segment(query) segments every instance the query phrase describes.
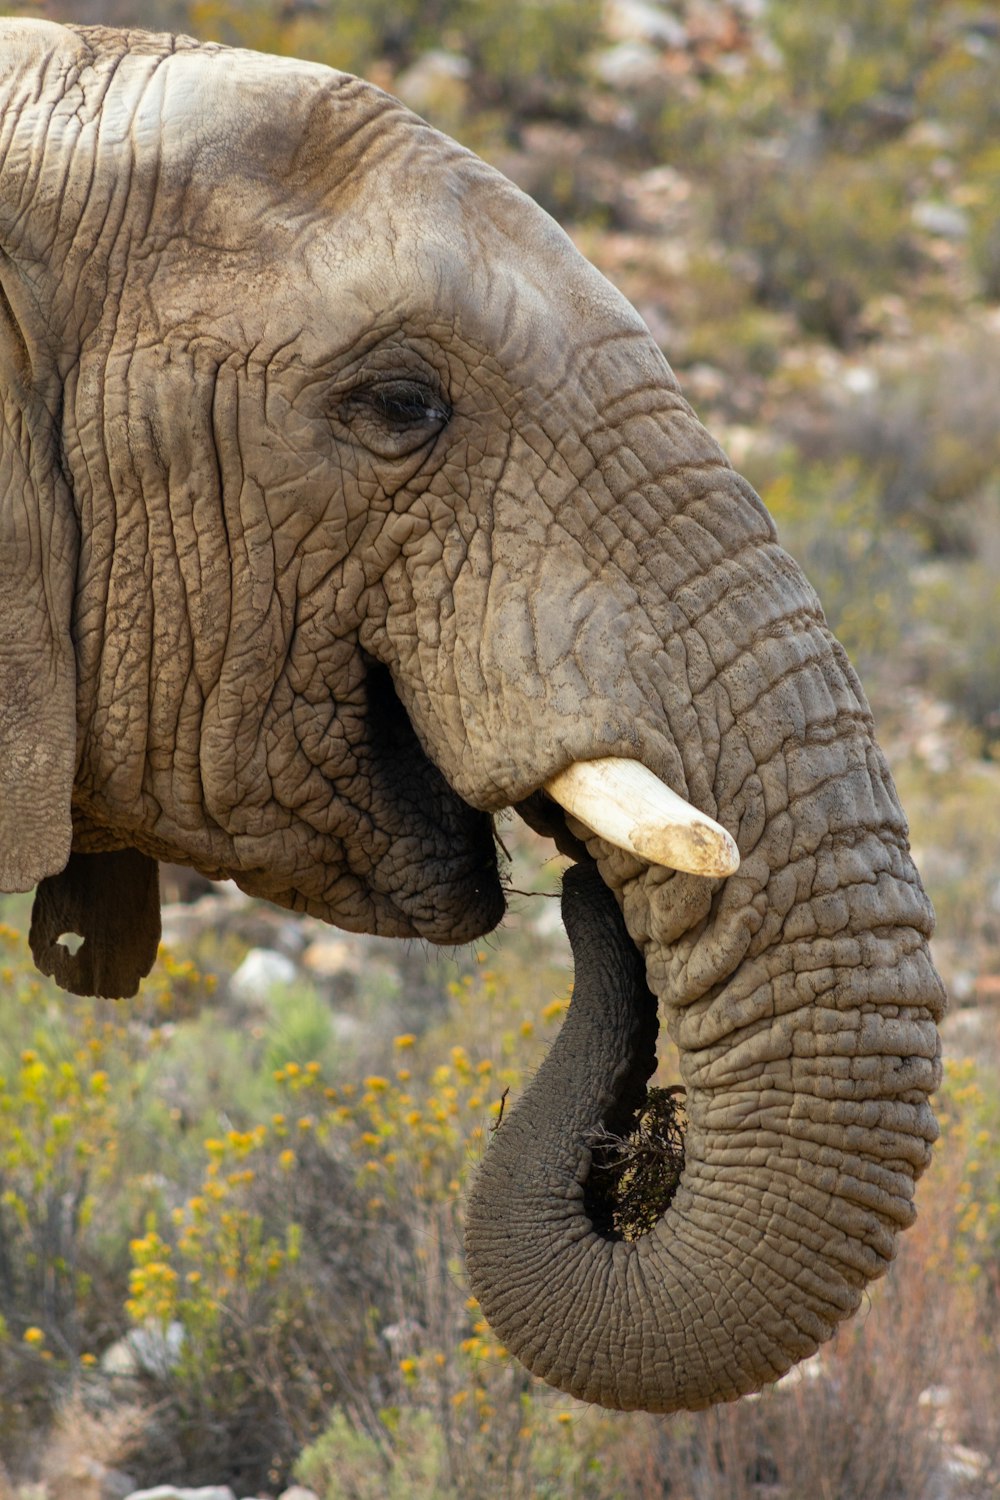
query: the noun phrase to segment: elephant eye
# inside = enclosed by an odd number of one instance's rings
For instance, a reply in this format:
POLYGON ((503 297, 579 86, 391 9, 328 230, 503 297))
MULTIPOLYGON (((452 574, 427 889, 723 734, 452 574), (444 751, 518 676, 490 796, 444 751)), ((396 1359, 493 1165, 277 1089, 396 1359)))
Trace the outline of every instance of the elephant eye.
POLYGON ((451 418, 451 410, 437 391, 424 382, 411 379, 386 379, 355 389, 347 400, 353 426, 365 445, 380 456, 390 458, 407 456, 434 438, 451 418))

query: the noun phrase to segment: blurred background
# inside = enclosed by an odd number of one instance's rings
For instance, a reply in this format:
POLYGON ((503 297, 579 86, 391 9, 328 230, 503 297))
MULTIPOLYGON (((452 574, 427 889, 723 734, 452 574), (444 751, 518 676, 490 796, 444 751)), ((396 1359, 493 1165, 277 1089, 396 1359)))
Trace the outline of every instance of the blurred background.
POLYGON ((0 1498, 110 1500, 141 1484, 231 1484, 236 1495, 277 1494, 296 1477, 324 1500, 460 1500, 557 1496, 687 1500, 943 1500, 1000 1496, 1000 7, 988 0, 336 0, 80 0, 76 6, 2 7, 3 13, 168 30, 318 61, 368 76, 506 172, 548 209, 645 317, 701 417, 764 496, 787 546, 805 566, 867 686, 939 918, 937 957, 951 992, 939 1147, 894 1271, 829 1347, 762 1396, 698 1416, 613 1415, 578 1406, 541 1386, 505 1357, 467 1293, 460 1250, 463 1190, 506 1094, 533 1071, 567 1004, 568 961, 554 900, 559 872, 527 831, 503 825, 513 860, 511 918, 486 946, 449 955, 339 934, 173 870, 164 872, 164 954, 137 1002, 118 1005, 63 997, 35 974, 26 950, 29 898, 0 902, 0 1498))

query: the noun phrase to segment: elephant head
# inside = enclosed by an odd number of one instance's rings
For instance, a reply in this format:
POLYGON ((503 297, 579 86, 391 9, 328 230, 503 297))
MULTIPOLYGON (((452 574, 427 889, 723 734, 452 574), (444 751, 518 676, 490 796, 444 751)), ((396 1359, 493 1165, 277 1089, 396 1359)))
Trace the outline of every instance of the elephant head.
POLYGON ((152 960, 159 928, 154 861, 168 857, 349 929, 459 943, 494 927, 503 911, 491 815, 511 805, 586 867, 564 896, 578 965, 576 995, 554 1052, 490 1146, 468 1213, 472 1284, 501 1338, 538 1374, 580 1397, 624 1408, 698 1407, 755 1389, 819 1345, 888 1265, 931 1147, 942 991, 927 951, 932 915, 908 852, 907 831, 858 680, 759 500, 694 417, 647 328, 545 214, 500 176, 372 86, 325 69, 173 38, 0 20, 0 642, 0 889, 38 889, 32 937, 37 962, 72 989, 131 994, 152 960), (626 1240, 598 1221, 588 1189, 594 1128, 640 1109, 655 1037, 655 998, 687 1083, 686 1166, 672 1202, 649 1232, 626 1240), (74 955, 58 941, 69 930, 86 940, 74 955))

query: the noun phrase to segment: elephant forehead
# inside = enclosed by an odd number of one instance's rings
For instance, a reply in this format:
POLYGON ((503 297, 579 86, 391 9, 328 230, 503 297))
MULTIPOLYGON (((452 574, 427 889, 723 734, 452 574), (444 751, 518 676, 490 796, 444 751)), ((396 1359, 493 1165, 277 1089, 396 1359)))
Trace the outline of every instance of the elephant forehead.
POLYGON ((304 256, 305 273, 288 283, 288 302, 301 308, 299 322, 314 359, 322 360, 334 308, 338 340, 348 349, 370 329, 422 335, 479 364, 485 356, 520 387, 561 384, 569 374, 582 375, 597 346, 626 339, 630 344, 631 378, 658 383, 673 382, 666 362, 634 308, 588 263, 554 221, 498 173, 451 145, 437 158, 433 140, 417 141, 420 172, 404 171, 402 157, 384 159, 357 192, 346 215, 331 209, 317 216, 313 234, 300 238, 292 253, 304 256))
POLYGON ((140 221, 153 254, 131 259, 129 273, 159 301, 151 280, 168 294, 161 322, 221 320, 232 345, 288 351, 319 370, 350 356, 373 330, 414 333, 496 359, 519 389, 583 386, 596 348, 629 338, 621 379, 631 384, 670 384, 670 371, 632 306, 581 256, 556 223, 506 179, 372 85, 318 65, 167 38, 148 38, 146 46, 128 53, 86 32, 89 61, 61 103, 67 134, 81 104, 96 155, 96 172, 82 171, 78 218, 91 216, 103 241, 122 216, 105 210, 127 181, 132 245, 140 221))
MULTIPOLYGON (((133 124, 138 135, 148 131, 159 138, 166 153, 188 158, 217 153, 220 165, 238 164, 241 169, 263 160, 279 171, 296 148, 311 105, 318 92, 350 82, 347 76, 310 62, 206 45, 159 58, 155 75, 133 107, 133 124)), ((126 56, 117 71, 124 82, 147 59, 126 56)))
POLYGON ((9 74, 16 74, 27 64, 35 65, 42 61, 56 49, 64 47, 66 42, 66 33, 57 24, 47 20, 14 18, 0 18, 0 82, 9 74))
POLYGON ((168 57, 157 79, 147 80, 134 112, 134 132, 155 142, 185 193, 188 210, 198 211, 202 233, 230 244, 242 229, 250 244, 306 263, 306 277, 288 280, 289 302, 318 300, 320 339, 324 301, 335 291, 341 315, 349 317, 353 282, 357 314, 364 321, 373 302, 383 312, 459 326, 464 334, 495 350, 512 320, 544 330, 546 341, 646 331, 634 308, 582 257, 556 223, 508 180, 373 86, 325 67, 234 50, 198 49, 168 57))

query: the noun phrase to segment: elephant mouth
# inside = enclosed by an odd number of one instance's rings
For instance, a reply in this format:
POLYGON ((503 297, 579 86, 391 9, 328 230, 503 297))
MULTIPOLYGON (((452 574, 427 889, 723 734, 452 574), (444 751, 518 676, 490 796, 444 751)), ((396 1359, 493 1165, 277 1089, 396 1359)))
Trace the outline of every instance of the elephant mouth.
MULTIPOLYGON (((406 934, 449 945, 472 940, 496 926, 504 911, 497 852, 500 844, 492 818, 498 807, 495 786, 485 785, 470 800, 454 786, 453 768, 418 734, 412 704, 400 693, 393 673, 370 655, 365 661, 364 687, 369 793, 392 842, 375 878, 386 883, 406 934), (401 851, 420 849, 421 860, 405 859, 401 851)), ((559 851, 575 861, 590 859, 595 837, 601 849, 617 850, 641 864, 711 878, 725 878, 740 866, 736 843, 726 829, 683 799, 638 760, 607 756, 558 762, 555 754, 532 791, 509 804, 537 833, 552 839, 559 851)))

